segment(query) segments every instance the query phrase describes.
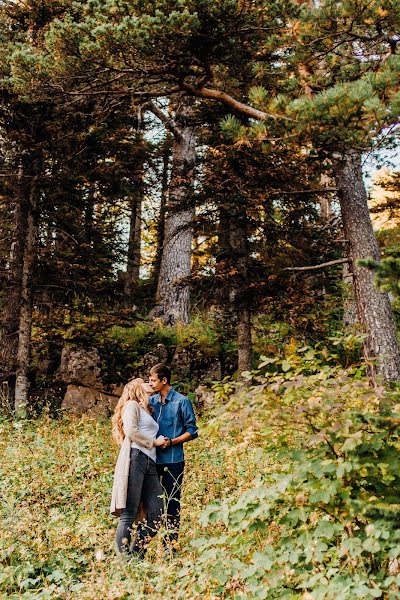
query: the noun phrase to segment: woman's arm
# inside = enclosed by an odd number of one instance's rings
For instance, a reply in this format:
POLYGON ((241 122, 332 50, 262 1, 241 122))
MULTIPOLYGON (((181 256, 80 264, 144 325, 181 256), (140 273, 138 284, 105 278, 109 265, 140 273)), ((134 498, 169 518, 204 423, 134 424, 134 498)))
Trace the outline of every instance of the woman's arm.
POLYGON ((153 448, 155 440, 139 432, 139 426, 140 410, 139 406, 135 401, 131 401, 126 406, 123 412, 122 417, 123 425, 125 436, 129 438, 131 442, 136 443, 144 447, 149 449, 153 448))

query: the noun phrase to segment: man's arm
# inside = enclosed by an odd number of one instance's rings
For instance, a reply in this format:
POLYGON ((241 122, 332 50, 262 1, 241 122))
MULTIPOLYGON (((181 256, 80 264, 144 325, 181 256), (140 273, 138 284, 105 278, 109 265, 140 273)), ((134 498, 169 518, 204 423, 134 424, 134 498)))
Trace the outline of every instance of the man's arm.
POLYGON ((198 429, 196 423, 196 419, 192 405, 189 399, 185 398, 182 403, 181 407, 181 411, 183 420, 184 433, 179 436, 172 439, 167 438, 166 442, 163 444, 162 448, 166 448, 177 445, 182 444, 198 437, 198 429))
POLYGON ((182 444, 194 438, 190 432, 186 432, 181 435, 172 439, 170 438, 166 438, 166 440, 162 446, 160 447, 165 449, 166 448, 180 444, 182 444))

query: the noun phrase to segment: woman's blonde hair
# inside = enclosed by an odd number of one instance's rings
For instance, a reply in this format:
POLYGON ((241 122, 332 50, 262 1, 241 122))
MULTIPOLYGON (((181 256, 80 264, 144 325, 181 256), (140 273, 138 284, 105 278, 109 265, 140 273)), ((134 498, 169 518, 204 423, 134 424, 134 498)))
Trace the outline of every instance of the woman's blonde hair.
POLYGON ((112 420, 112 434, 113 438, 117 444, 121 445, 125 437, 125 434, 123 429, 122 414, 124 409, 129 401, 135 401, 141 404, 149 412, 149 404, 148 397, 143 387, 144 381, 140 378, 135 378, 127 383, 124 388, 121 396, 116 406, 112 420))

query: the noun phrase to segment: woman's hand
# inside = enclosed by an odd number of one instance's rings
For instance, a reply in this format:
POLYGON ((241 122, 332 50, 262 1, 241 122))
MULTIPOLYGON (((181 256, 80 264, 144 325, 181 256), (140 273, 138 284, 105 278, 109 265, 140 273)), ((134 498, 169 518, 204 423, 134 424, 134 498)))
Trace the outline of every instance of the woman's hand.
POLYGON ((166 438, 162 435, 161 435, 155 439, 154 442, 154 446, 158 447, 163 446, 166 441, 166 438))

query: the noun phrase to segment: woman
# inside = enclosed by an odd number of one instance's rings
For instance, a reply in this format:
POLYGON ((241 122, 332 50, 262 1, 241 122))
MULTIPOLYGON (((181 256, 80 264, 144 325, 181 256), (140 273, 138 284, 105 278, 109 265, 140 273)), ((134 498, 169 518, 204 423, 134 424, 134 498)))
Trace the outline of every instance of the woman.
POLYGON ((114 439, 121 447, 115 470, 111 505, 110 510, 113 515, 120 517, 116 533, 116 546, 118 551, 139 557, 143 557, 150 538, 155 535, 160 524, 163 510, 162 490, 156 468, 156 447, 162 445, 165 441, 164 435, 156 438, 159 427, 151 415, 145 384, 142 379, 137 378, 125 385, 122 395, 116 407, 112 421, 112 431, 114 439), (141 500, 147 515, 147 526, 141 527, 131 548, 131 536, 132 526, 137 516, 141 500))

